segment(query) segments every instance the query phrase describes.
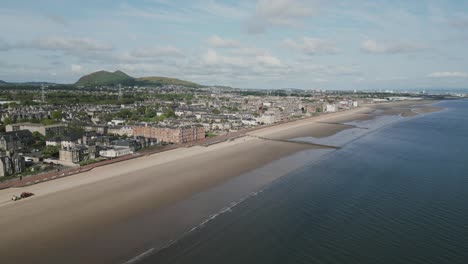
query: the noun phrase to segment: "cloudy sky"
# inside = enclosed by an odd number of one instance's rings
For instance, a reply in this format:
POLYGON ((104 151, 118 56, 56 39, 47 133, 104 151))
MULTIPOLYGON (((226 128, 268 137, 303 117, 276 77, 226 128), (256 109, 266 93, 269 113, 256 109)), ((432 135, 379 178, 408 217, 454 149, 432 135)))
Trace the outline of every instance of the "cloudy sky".
POLYGON ((180 78, 204 84, 215 84, 246 88, 363 89, 467 88, 468 78, 468 1, 347 0, 126 0, 79 0, 1 0, 0 11, 0 79, 7 81, 47 81, 69 83, 74 82, 82 75, 98 70, 121 70, 133 76, 164 76, 180 78))

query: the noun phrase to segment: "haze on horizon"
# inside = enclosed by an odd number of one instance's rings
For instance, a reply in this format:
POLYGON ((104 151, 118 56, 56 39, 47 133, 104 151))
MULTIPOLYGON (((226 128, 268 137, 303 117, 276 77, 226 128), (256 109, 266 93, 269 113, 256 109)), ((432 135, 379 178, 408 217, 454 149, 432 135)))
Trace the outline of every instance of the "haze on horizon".
POLYGON ((358 89, 465 88, 468 77, 468 54, 465 48, 468 44, 468 1, 333 1, 265 0, 252 1, 212 0, 186 1, 154 0, 119 1, 108 0, 90 1, 53 0, 35 1, 3 0, 0 9, 0 80, 13 82, 30 81, 46 81, 72 84, 82 75, 99 70, 121 70, 135 77, 146 76, 164 76, 178 78, 204 84, 214 84, 250 88, 358 89))

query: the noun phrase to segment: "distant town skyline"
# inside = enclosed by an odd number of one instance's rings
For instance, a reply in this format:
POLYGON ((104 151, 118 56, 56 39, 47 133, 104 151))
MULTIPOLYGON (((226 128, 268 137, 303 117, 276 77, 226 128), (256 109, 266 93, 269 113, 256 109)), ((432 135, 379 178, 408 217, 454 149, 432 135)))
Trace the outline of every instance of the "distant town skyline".
POLYGON ((46 0, 42 1, 4 0, 0 8, 0 80, 12 82, 35 81, 74 83, 83 75, 99 70, 121 70, 134 77, 149 76, 167 76, 209 85, 213 84, 244 88, 349 89, 397 89, 468 88, 468 54, 465 48, 468 44, 468 1, 337 1, 267 0, 250 1, 214 0, 186 1, 154 0, 116 1, 107 0, 89 1, 46 0))

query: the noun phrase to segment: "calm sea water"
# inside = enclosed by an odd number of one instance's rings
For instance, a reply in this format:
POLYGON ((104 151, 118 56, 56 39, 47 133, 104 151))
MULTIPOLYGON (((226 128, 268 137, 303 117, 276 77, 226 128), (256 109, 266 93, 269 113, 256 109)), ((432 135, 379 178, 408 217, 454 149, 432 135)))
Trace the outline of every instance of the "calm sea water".
POLYGON ((321 162, 312 164, 282 178, 260 194, 233 208, 231 212, 221 215, 202 228, 198 229, 171 246, 147 258, 143 263, 346 263, 468 263, 468 100, 439 103, 448 110, 406 120, 369 134, 328 155, 321 162))

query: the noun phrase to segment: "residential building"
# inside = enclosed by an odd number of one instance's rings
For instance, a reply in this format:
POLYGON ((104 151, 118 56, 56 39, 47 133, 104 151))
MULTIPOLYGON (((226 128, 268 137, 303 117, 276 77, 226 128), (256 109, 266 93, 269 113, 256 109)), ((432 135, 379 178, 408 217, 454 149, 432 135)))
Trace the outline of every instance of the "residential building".
POLYGON ((133 136, 133 127, 131 126, 112 126, 114 127, 109 127, 107 133, 110 134, 122 136, 126 135, 127 136, 133 136))
POLYGON ((100 149, 99 146, 92 145, 90 146, 80 145, 76 145, 73 147, 69 147, 61 149, 60 148, 59 155, 59 160, 63 162, 70 163, 70 162, 75 163, 77 163, 91 159, 93 159, 99 157, 99 153, 100 149))
POLYGON ((32 134, 30 131, 26 130, 19 130, 17 131, 12 131, 0 134, 0 150, 9 151, 14 152, 18 150, 27 148, 28 146, 32 141, 32 134))
POLYGON ((12 155, 10 155, 0 156, 0 177, 10 176, 16 174, 18 174, 24 172, 25 168, 25 158, 17 153, 16 153, 12 155))
POLYGON ((132 154, 132 151, 127 147, 113 147, 113 148, 105 150, 102 150, 99 152, 100 156, 108 158, 113 158, 122 156, 132 154))
POLYGON ((332 104, 327 104, 325 108, 326 110, 326 112, 336 112, 337 110, 337 109, 336 105, 332 104))
POLYGON ((88 125, 83 127, 86 133, 87 132, 96 132, 98 134, 104 135, 108 133, 108 127, 106 126, 92 125, 88 125))
POLYGON ((47 137, 54 135, 59 135, 64 133, 68 125, 64 124, 59 124, 45 125, 37 123, 16 123, 14 124, 10 124, 5 127, 6 132, 9 132, 23 130, 28 130, 32 133, 37 132, 47 137))
POLYGON ((201 140, 205 138, 205 128, 201 125, 193 125, 191 126, 137 126, 133 127, 134 136, 142 136, 146 138, 151 138, 156 139, 160 142, 174 143, 176 144, 180 143, 184 143, 201 140))

